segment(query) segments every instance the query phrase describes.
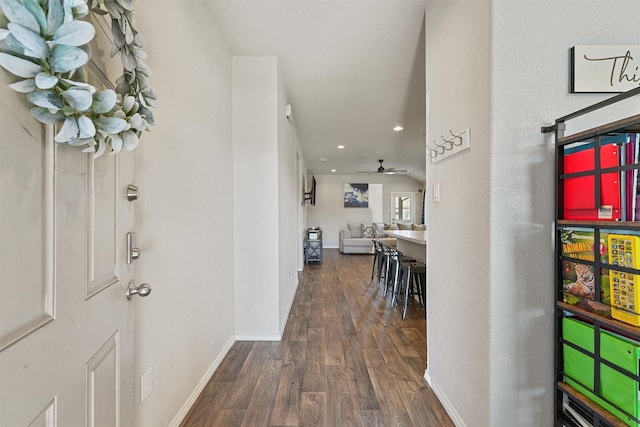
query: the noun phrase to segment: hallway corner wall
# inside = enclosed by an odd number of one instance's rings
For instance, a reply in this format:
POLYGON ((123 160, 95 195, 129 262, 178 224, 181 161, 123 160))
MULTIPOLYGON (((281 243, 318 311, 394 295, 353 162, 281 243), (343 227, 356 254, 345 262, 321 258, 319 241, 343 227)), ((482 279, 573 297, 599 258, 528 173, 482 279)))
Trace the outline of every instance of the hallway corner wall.
POLYGON ((158 94, 160 107, 155 111, 158 124, 142 137, 137 153, 137 183, 142 194, 136 202, 137 230, 141 256, 137 263, 136 282, 150 282, 154 290, 148 298, 136 300, 136 378, 136 426, 145 427, 169 425, 194 393, 194 389, 212 369, 234 340, 234 316, 232 207, 231 56, 227 46, 204 7, 198 3, 178 8, 169 3, 137 2, 136 25, 147 40, 148 63, 155 73, 150 83, 158 94), (140 404, 139 377, 149 368, 153 368, 153 392, 140 404))

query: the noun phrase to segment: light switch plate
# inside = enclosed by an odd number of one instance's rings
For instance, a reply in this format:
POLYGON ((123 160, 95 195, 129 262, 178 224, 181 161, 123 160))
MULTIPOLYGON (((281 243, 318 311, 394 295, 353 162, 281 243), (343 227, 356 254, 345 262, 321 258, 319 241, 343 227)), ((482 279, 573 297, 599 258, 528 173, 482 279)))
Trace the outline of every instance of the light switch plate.
POLYGON ((432 198, 433 202, 440 202, 440 183, 434 183, 432 187, 432 198))

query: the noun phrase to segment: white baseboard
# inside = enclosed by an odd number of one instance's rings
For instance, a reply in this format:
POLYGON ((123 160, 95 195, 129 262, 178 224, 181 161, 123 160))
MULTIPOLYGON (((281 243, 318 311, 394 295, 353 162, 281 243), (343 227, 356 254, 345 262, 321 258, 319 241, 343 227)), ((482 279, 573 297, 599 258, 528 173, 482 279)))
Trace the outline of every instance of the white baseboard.
POLYGON ((282 337, 279 335, 235 335, 236 341, 281 341, 282 337))
POLYGON ((187 399, 173 419, 169 424, 169 427, 178 427, 184 419, 200 394, 211 378, 229 351, 236 340, 232 337, 212 364, 187 399))
POLYGON ((425 379, 432 389, 438 398, 455 425, 458 427, 467 427, 467 425, 447 396, 442 390, 438 383, 432 379, 427 368, 424 377, 425 379))

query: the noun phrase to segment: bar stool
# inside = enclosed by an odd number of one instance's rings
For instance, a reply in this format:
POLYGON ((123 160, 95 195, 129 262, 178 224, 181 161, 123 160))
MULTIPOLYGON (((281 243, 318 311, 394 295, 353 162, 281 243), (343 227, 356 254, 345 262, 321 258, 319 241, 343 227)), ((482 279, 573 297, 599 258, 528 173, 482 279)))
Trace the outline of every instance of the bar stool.
POLYGON ((414 298, 414 294, 418 296, 420 304, 424 307, 425 303, 425 298, 424 294, 426 289, 423 282, 423 278, 426 273, 426 264, 413 260, 404 259, 400 258, 401 266, 403 272, 400 287, 404 294, 403 297, 403 303, 402 320, 406 319, 407 310, 409 298, 414 298))
POLYGON ((394 307, 396 302, 396 294, 398 283, 399 276, 400 272, 399 256, 400 254, 398 250, 389 246, 388 249, 389 253, 387 265, 387 277, 385 289, 385 297, 389 293, 391 296, 391 306, 394 307))
POLYGON ((393 248, 383 242, 379 242, 381 250, 381 254, 380 263, 378 266, 378 280, 377 285, 384 288, 384 296, 388 295, 387 294, 388 283, 392 275, 392 267, 393 248))
POLYGON ((388 283, 387 289, 391 290, 392 298, 391 306, 394 307, 397 305, 397 299, 403 282, 408 273, 410 278, 411 271, 406 272, 406 268, 403 268, 404 264, 408 264, 416 261, 415 259, 404 255, 403 253, 394 248, 390 248, 391 255, 390 259, 390 263, 392 267, 392 283, 388 283))
POLYGON ((377 276, 377 283, 379 283, 380 279, 382 266, 384 262, 384 249, 381 242, 376 239, 372 240, 374 247, 374 252, 371 280, 370 282, 373 284, 374 276, 377 276))

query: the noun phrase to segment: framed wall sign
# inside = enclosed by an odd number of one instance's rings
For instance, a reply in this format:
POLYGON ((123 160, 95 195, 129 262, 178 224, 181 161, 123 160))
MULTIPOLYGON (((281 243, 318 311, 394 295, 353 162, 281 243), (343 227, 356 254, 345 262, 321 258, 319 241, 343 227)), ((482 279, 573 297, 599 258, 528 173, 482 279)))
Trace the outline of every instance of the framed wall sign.
POLYGON ((631 45, 629 46, 574 46, 571 50, 571 93, 622 93, 640 86, 640 45, 631 45))

